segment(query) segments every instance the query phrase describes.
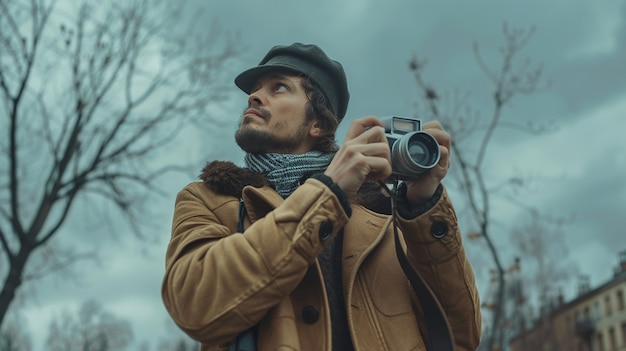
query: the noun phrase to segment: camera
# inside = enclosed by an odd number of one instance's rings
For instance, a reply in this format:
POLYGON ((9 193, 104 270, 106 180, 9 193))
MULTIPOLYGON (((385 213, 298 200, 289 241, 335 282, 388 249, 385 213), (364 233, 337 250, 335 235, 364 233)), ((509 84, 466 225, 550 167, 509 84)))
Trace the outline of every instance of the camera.
POLYGON ((409 180, 418 178, 421 174, 437 165, 440 158, 439 145, 436 139, 428 133, 421 131, 421 120, 415 118, 391 116, 380 119, 384 126, 385 130, 385 134, 391 151, 392 177, 401 180, 409 180))

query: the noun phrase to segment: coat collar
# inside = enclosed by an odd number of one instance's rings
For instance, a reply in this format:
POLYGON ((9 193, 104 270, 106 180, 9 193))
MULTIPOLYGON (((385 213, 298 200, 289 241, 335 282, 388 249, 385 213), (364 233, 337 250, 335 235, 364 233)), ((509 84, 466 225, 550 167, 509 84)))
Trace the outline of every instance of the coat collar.
POLYGON ((206 186, 217 193, 241 198, 244 187, 250 185, 258 188, 270 185, 264 175, 245 168, 238 167, 234 163, 226 161, 213 161, 205 165, 199 176, 206 186))

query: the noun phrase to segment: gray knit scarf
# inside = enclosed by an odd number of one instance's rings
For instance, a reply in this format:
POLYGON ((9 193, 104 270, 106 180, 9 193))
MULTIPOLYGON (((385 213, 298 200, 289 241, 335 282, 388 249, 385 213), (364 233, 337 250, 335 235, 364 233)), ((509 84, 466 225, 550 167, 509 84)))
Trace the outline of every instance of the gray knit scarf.
POLYGON ((334 155, 330 153, 323 153, 319 151, 312 151, 302 154, 280 154, 276 153, 256 154, 246 154, 245 159, 245 163, 248 168, 254 171, 265 174, 269 182, 273 184, 279 194, 284 197, 289 196, 300 184, 304 179, 316 173, 323 172, 328 166, 334 155))

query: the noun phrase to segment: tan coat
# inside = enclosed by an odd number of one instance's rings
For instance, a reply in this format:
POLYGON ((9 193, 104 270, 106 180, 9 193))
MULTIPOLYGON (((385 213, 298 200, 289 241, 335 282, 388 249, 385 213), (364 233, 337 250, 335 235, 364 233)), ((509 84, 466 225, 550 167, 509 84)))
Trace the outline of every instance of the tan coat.
MULTIPOLYGON (((426 350, 425 341, 420 332, 425 330, 416 300, 397 260, 389 216, 376 213, 361 206, 353 205, 351 219, 347 216, 336 196, 327 186, 315 179, 309 179, 285 200, 268 186, 257 188, 248 185, 243 189, 242 198, 248 213, 245 234, 236 233, 240 198, 222 194, 200 182, 190 184, 177 195, 171 240, 166 255, 166 270, 162 291, 165 306, 176 323, 189 335, 202 343, 202 350, 227 350, 229 341, 241 332, 255 325, 259 325, 258 350, 331 350, 331 331, 329 310, 320 269, 316 259, 328 239, 344 228, 343 255, 343 287, 352 342, 356 350, 426 350)), ((433 209, 412 220, 400 220, 400 227, 408 247, 408 256, 437 296, 445 311, 453 331, 457 351, 474 350, 479 342, 481 323, 479 300, 471 267, 466 258, 453 208, 445 191, 433 209), (449 230, 442 239, 436 239, 430 234, 433 227, 449 230)))

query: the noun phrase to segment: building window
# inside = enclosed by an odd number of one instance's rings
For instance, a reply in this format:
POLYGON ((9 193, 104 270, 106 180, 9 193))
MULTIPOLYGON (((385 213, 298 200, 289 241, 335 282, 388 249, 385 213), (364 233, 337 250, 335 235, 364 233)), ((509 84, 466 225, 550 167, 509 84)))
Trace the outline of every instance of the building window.
POLYGON ((606 295, 605 298, 605 314, 607 317, 611 316, 612 312, 611 306, 611 302, 610 295, 606 295))
POLYGON ((609 330, 609 337, 610 349, 613 350, 617 350, 617 343, 616 338, 615 331, 613 327, 612 326, 609 330))
POLYGON ((622 340, 622 345, 625 346, 626 346, 626 322, 625 322, 621 324, 622 340))
POLYGON ((594 305, 594 320, 600 320, 601 318, 600 302, 598 301, 596 301, 594 305))
MULTIPOLYGON (((617 291, 617 300, 618 310, 620 311, 624 310, 624 295, 622 290, 621 289, 617 291)), ((625 341, 626 343, 626 340, 625 341)))
POLYGON ((570 315, 566 316, 566 334, 568 337, 574 335, 575 331, 575 323, 576 322, 572 323, 572 316, 568 316, 570 315))
POLYGON ((596 348, 594 348, 594 350, 599 351, 605 351, 604 343, 603 341, 603 337, 602 333, 598 333, 597 335, 596 333, 596 348))

